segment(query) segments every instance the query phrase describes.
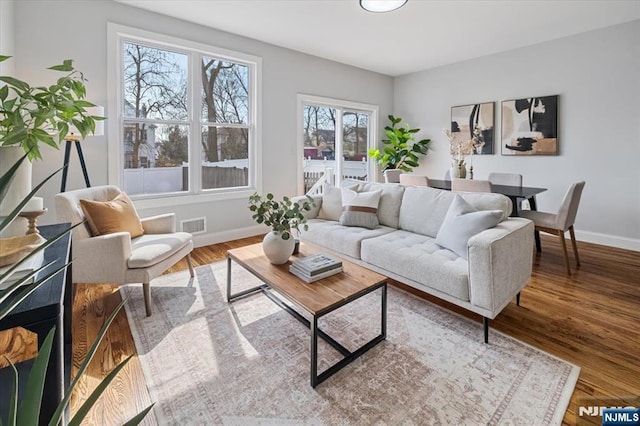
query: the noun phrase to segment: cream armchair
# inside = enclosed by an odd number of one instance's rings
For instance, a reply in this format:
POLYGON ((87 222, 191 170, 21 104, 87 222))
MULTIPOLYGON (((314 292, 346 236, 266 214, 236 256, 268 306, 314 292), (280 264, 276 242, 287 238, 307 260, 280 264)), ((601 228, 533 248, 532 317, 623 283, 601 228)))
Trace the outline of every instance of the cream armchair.
MULTIPOLYGON (((147 317, 151 315, 150 281, 161 274, 186 255, 191 277, 195 276, 190 255, 193 248, 192 234, 176 231, 175 214, 165 214, 141 219, 144 234, 132 239, 128 232, 119 232, 92 237, 87 226, 77 226, 72 232, 72 255, 73 259, 72 276, 72 283, 113 283, 117 284, 142 283, 147 317)), ((115 186, 100 186, 56 194, 55 201, 57 219, 62 222, 79 223, 85 219, 80 203, 81 199, 97 201, 111 201, 122 192, 115 186)))

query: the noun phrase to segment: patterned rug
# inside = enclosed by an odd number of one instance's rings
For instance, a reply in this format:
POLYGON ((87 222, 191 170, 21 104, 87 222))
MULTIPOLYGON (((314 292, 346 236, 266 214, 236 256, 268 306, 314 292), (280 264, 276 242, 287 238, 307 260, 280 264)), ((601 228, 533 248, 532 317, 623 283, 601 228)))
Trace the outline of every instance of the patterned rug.
MULTIPOLYGON (((164 425, 288 425, 453 424, 457 425, 512 424, 532 425, 560 424, 577 380, 580 368, 491 329, 489 345, 483 343, 481 325, 393 287, 388 288, 388 338, 313 390, 309 383, 309 330, 262 294, 247 297, 230 304, 226 303, 226 261, 197 268, 195 279, 190 279, 186 271, 160 277, 152 282, 153 316, 146 318, 140 285, 120 288, 127 300, 126 309, 152 400, 156 402, 154 410, 158 423, 164 425)), ((349 348, 356 347, 379 333, 380 294, 375 292, 324 317, 320 322, 320 328, 349 348)), ((259 284, 256 278, 234 263, 232 277, 234 291, 259 284)), ((337 352, 319 340, 319 372, 339 358, 337 352)))

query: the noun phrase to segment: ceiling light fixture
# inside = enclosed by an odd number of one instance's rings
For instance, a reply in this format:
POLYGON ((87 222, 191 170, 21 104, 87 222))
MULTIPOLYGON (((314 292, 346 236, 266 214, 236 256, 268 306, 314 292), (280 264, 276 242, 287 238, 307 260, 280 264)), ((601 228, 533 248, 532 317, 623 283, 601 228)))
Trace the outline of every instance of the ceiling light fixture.
POLYGON ((409 0, 359 0, 360 6, 364 9, 370 12, 380 13, 381 12, 389 12, 398 9, 404 5, 409 0))

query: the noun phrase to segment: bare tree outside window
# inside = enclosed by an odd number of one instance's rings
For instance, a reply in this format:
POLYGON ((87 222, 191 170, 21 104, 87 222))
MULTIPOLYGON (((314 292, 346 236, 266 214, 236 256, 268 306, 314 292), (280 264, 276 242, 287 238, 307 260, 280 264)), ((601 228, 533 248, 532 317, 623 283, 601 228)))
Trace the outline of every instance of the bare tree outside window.
POLYGON ((154 152, 157 141, 149 138, 156 132, 149 132, 150 124, 147 120, 167 121, 186 121, 188 116, 187 105, 187 55, 137 44, 125 43, 123 55, 124 65, 124 103, 123 108, 125 119, 125 143, 129 146, 125 147, 126 162, 133 168, 140 167, 139 158, 141 149, 146 145, 145 149, 154 152))
POLYGON ((246 186, 248 182, 249 107, 248 66, 209 57, 202 57, 202 66, 201 71, 203 87, 202 96, 202 119, 206 124, 202 130, 202 146, 204 159, 208 163, 203 165, 202 185, 204 189, 209 189, 234 186, 246 186), (229 160, 244 160, 225 164, 229 160), (244 173, 239 172, 231 169, 244 169, 244 173))

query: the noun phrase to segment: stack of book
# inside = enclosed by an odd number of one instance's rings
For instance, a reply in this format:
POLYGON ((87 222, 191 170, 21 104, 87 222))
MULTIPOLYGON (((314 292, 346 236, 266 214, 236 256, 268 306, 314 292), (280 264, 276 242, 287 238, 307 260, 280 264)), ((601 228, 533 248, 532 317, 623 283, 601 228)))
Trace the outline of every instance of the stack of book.
POLYGON ((305 257, 292 262, 289 269, 291 273, 295 275, 304 281, 310 283, 318 280, 338 273, 343 271, 342 262, 320 253, 305 257))

